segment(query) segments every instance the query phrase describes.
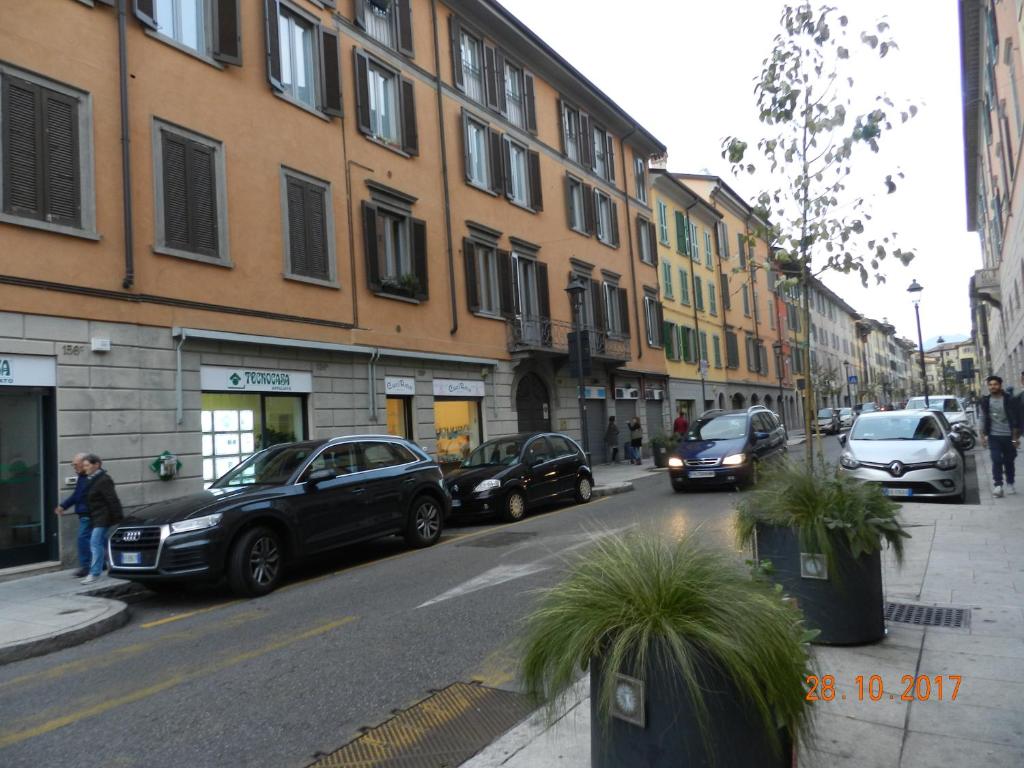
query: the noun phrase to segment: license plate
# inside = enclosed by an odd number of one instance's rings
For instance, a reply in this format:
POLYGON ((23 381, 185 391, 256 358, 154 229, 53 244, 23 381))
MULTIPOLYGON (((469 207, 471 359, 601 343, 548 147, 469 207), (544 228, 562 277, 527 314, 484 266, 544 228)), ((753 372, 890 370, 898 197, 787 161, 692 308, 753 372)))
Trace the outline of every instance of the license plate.
POLYGON ((122 552, 120 555, 120 561, 122 565, 139 565, 142 561, 142 553, 138 552, 122 552))
POLYGON ((461 500, 455 499, 453 499, 451 503, 452 508, 457 508, 462 506, 462 504, 461 500))
POLYGON ((908 497, 912 496, 912 489, 906 488, 883 488, 883 494, 887 496, 904 497, 908 497))
POLYGON ((716 474, 712 471, 688 471, 688 477, 692 479, 713 478, 716 474))

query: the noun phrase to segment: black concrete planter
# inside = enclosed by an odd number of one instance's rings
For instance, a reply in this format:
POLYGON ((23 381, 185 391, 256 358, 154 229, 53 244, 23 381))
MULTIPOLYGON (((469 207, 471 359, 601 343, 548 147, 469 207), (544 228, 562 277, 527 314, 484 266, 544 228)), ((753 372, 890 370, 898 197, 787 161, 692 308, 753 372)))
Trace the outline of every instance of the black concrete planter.
POLYGON ((776 754, 755 710, 745 707, 732 683, 719 671, 706 666, 697 671, 704 681, 703 694, 708 710, 706 739, 702 732, 683 680, 679 675, 666 674, 662 666, 654 665, 652 654, 645 670, 629 669, 630 676, 645 681, 644 727, 613 717, 603 720, 598 713, 599 686, 603 668, 601 658, 592 658, 590 667, 591 747, 591 768, 677 768, 681 766, 731 768, 790 768, 792 764, 792 744, 782 735, 782 750, 776 754), (710 755, 705 742, 712 748, 715 756, 710 755))
POLYGON ((834 562, 826 563, 827 579, 801 577, 801 551, 797 529, 757 523, 754 544, 754 559, 759 562, 767 560, 772 564, 771 580, 781 585, 786 593, 795 598, 804 615, 807 628, 821 630, 814 642, 820 644, 848 645, 872 643, 881 640, 885 633, 884 604, 880 550, 854 559, 844 536, 834 536, 834 562))
POLYGON ((669 449, 667 447, 659 445, 653 445, 652 450, 655 467, 664 468, 668 466, 668 461, 670 453, 669 449))

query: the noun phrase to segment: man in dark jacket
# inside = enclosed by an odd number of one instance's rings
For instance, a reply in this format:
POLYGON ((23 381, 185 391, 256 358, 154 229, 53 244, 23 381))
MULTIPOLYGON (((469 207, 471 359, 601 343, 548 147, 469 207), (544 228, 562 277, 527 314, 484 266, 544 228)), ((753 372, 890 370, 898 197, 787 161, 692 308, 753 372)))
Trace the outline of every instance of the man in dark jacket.
POLYGON ((123 519, 123 510, 119 499, 116 494, 114 481, 102 467, 101 458, 94 454, 87 454, 83 459, 83 467, 88 477, 89 482, 86 494, 87 504, 93 527, 90 541, 92 554, 89 574, 82 580, 82 584, 90 584, 98 580, 102 571, 108 530, 123 519))
POLYGON ((81 453, 74 455, 71 464, 77 476, 75 490, 56 507, 55 512, 58 516, 64 515, 68 509, 74 508, 74 512, 79 516, 79 527, 77 539, 77 548, 80 567, 74 573, 75 577, 82 578, 88 574, 91 561, 91 547, 90 543, 92 526, 86 499, 86 491, 88 484, 88 479, 82 464, 85 454, 81 453))
POLYGON ((1014 465, 1021 429, 1021 414, 1019 400, 1003 391, 1001 378, 992 374, 986 380, 990 392, 981 399, 982 424, 981 429, 982 446, 988 445, 992 465, 993 485, 993 497, 1003 497, 1003 476, 1005 472, 1007 494, 1015 494, 1015 469, 1014 465))

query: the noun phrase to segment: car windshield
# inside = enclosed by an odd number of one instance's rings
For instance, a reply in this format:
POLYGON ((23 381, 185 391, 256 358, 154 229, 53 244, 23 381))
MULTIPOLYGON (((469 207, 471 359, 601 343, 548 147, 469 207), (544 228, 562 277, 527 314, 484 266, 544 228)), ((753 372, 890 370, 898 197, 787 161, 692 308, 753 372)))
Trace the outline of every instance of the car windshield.
POLYGON ((945 398, 929 397, 927 407, 924 397, 916 397, 909 400, 906 407, 907 410, 924 410, 926 407, 931 410, 949 413, 962 411, 960 405, 956 398, 945 398))
POLYGON ((253 455, 218 479, 212 486, 221 488, 248 485, 283 485, 312 453, 314 447, 307 445, 280 445, 268 448, 253 455))
POLYGON ((895 415, 884 418, 858 419, 855 423, 850 437, 851 441, 859 440, 872 441, 897 440, 943 440, 943 432, 936 420, 928 415, 906 414, 895 415))
POLYGON ((852 414, 852 409, 850 408, 842 408, 840 411, 840 415, 843 416, 848 416, 852 414))
POLYGON ((823 408, 818 411, 818 418, 831 418, 833 414, 833 410, 830 408, 823 408))
POLYGON ((876 404, 872 403, 864 403, 861 408, 861 412, 864 413, 873 412, 877 410, 876 404))
POLYGON ((686 436, 686 441, 711 440, 726 440, 742 438, 746 436, 747 430, 747 417, 743 414, 732 415, 716 417, 709 420, 699 420, 689 431, 686 436))
POLYGON ((517 438, 501 438, 484 443, 474 450, 462 466, 467 467, 473 467, 507 465, 517 463, 522 447, 522 441, 517 438))

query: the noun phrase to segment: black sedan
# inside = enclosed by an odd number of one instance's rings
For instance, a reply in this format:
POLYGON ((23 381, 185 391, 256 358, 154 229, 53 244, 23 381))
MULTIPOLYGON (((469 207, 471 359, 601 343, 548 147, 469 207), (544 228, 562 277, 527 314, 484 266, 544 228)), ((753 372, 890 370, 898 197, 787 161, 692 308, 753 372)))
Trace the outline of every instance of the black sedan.
POLYGON ((529 508, 539 503, 564 498, 575 498, 577 502, 590 501, 593 487, 593 476, 583 451, 573 439, 557 433, 528 433, 494 439, 483 443, 455 470, 446 476, 446 483, 452 498, 452 514, 460 515, 498 514, 509 522, 522 519, 529 508))
POLYGON ((267 594, 279 585, 285 567, 313 554, 355 542, 391 534, 401 534, 412 547, 428 547, 438 540, 451 505, 439 466, 414 444, 391 436, 360 436, 275 445, 253 455, 200 493, 150 505, 133 512, 113 532, 107 545, 111 576, 156 585, 192 580, 216 580, 225 575, 233 591, 252 596, 267 594))

